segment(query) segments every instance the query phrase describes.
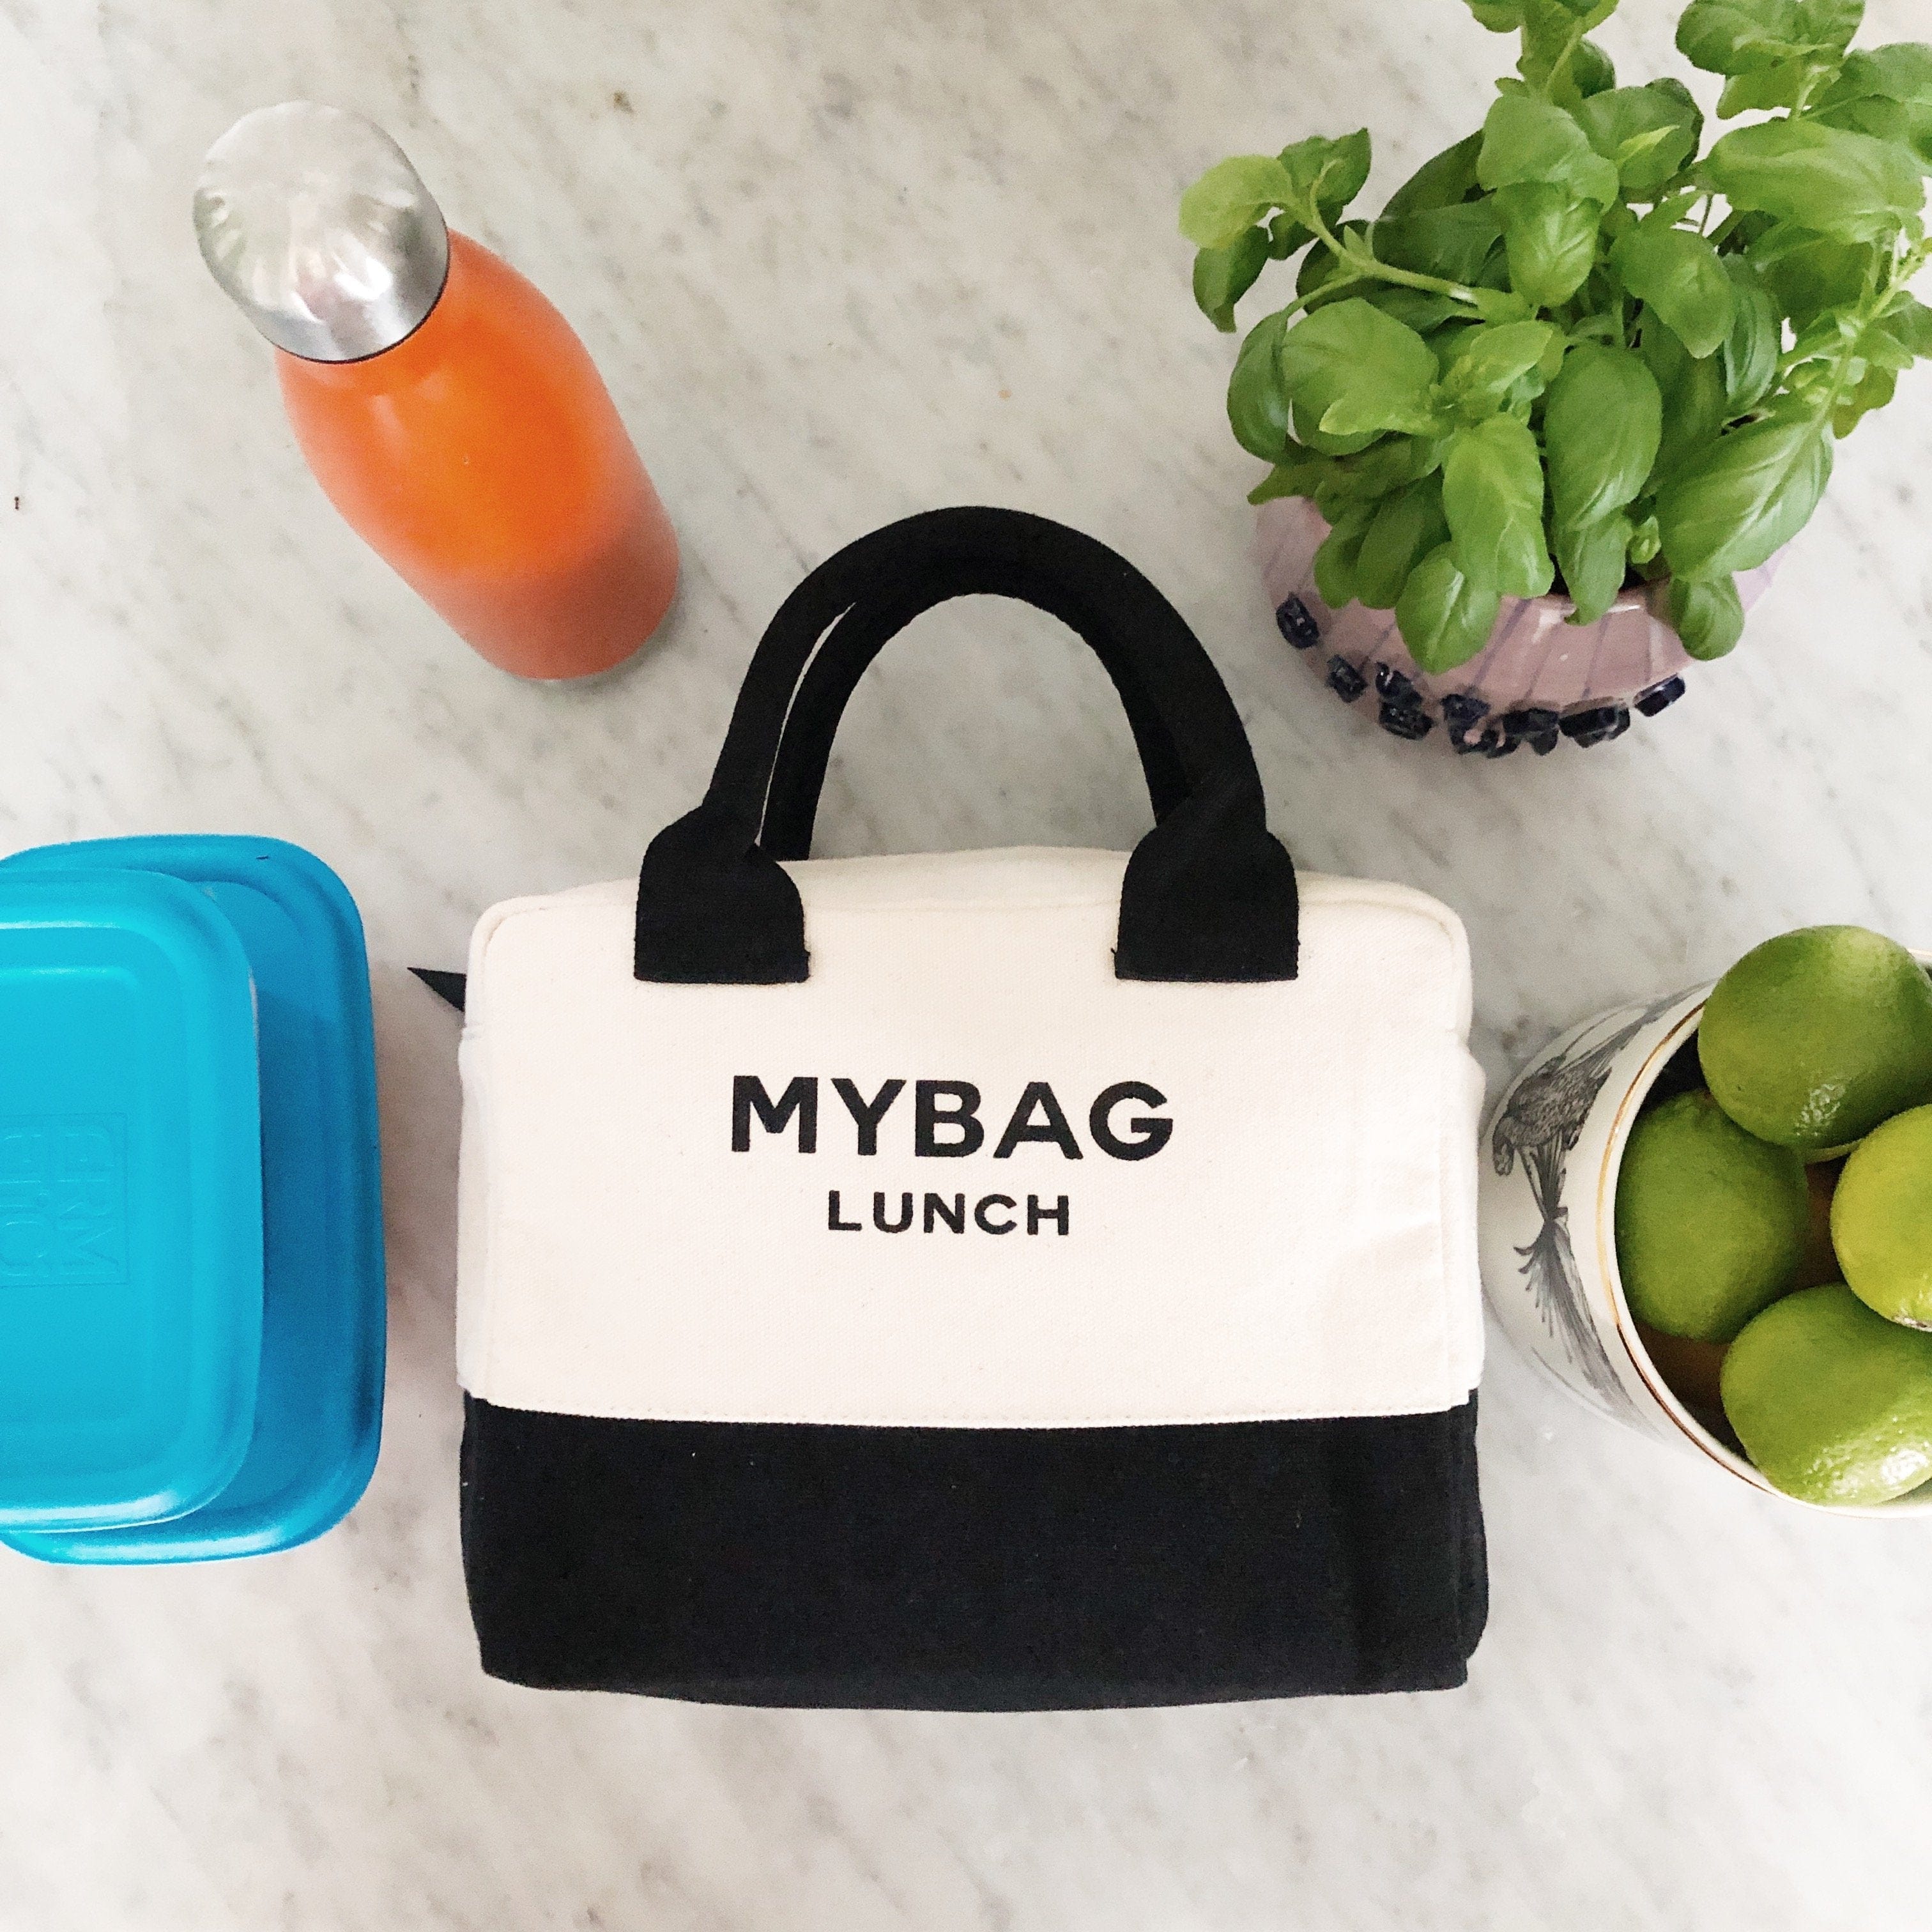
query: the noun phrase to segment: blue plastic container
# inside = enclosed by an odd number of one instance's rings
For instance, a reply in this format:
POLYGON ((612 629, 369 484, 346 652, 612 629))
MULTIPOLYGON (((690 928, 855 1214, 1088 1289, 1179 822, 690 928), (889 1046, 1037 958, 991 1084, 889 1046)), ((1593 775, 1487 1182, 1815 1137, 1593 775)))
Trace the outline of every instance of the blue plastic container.
POLYGON ((98 1531, 197 1510, 226 1489, 244 1459, 256 1412, 262 1317, 262 1213, 255 1032, 248 962, 233 927, 200 892, 176 880, 86 870, 0 871, 0 1527, 98 1531))
MULTIPOLYGON (((336 876, 306 851, 278 842, 213 836, 118 840, 40 849, 0 863, 0 920, 10 899, 57 878, 118 893, 118 904, 196 902, 227 935, 254 1000, 249 1080, 228 1070, 210 1105, 238 1135, 259 1120, 252 1350, 242 1305, 252 1298, 230 1285, 238 1310, 231 1331, 200 1330, 209 1385, 247 1387, 252 1395, 238 1448, 191 1496, 182 1482, 149 1513, 7 1514, 10 1383, 0 1368, 0 1540, 48 1561, 119 1564, 194 1560, 266 1552, 304 1542, 339 1520, 367 1486, 380 1439, 385 1335, 385 1298, 373 1040, 364 945, 354 904, 336 876)), ((43 1352, 62 1358, 106 1338, 132 1362, 138 1348, 102 1309, 82 1334, 40 1337, 43 1352)), ((0 1039, 13 1030, 12 994, 0 954, 0 1039)))

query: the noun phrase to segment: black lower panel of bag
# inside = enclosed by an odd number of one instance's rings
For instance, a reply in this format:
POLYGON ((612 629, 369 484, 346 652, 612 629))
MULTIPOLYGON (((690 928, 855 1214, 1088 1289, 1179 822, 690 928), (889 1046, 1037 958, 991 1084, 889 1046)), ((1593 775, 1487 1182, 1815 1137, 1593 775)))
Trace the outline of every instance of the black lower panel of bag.
POLYGON ((511 1409, 467 1397, 462 1462, 464 1562, 484 1669, 530 1686, 623 1690, 730 1704, 976 1710, 1118 1707, 1457 1685, 1486 1616, 1486 1585, 1471 1400, 1453 1412, 1396 1418, 1130 1428, 940 1429, 606 1420, 511 1409))

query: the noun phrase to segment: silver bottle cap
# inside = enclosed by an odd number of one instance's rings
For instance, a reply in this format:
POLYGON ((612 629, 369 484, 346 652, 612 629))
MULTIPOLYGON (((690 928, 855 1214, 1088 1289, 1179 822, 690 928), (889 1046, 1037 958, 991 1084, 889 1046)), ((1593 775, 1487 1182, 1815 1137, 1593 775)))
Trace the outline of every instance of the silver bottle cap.
POLYGON ((401 149, 384 131, 359 114, 300 100, 258 110, 240 118, 208 152, 194 196, 194 220, 202 256, 216 280, 272 344, 306 360, 336 362, 358 360, 394 346, 424 321, 442 291, 448 264, 448 233, 440 210, 401 149))

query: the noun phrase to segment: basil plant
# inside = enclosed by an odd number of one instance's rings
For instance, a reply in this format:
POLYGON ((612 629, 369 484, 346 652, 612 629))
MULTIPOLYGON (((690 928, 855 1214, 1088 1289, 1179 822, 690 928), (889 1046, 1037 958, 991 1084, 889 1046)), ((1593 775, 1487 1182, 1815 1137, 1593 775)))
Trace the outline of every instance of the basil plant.
POLYGON ((1928 251, 1922 216, 1932 159, 1932 46, 1910 43, 1852 50, 1864 0, 1693 0, 1680 19, 1676 46, 1696 67, 1724 77, 1718 116, 1761 116, 1703 147, 1704 116, 1678 80, 1622 86, 1589 34, 1618 0, 1466 0, 1484 27, 1520 34, 1522 56, 1479 130, 1426 162, 1371 220, 1348 214, 1370 170, 1366 130, 1221 161, 1187 190, 1180 206, 1199 307, 1223 331, 1268 262, 1300 257, 1294 298, 1248 330, 1228 388, 1228 416, 1241 446, 1275 466, 1250 500, 1308 496, 1332 526, 1315 566, 1324 600, 1392 609, 1416 662, 1440 674, 1476 655, 1491 634, 1502 598, 1566 590, 1579 625, 1596 622, 1627 584, 1668 578, 1670 617, 1693 655, 1714 658, 1734 646, 1743 623, 1733 574, 1761 565, 1808 522, 1828 483, 1835 440, 1892 397, 1898 374, 1932 349, 1932 312, 1908 291, 1928 251))

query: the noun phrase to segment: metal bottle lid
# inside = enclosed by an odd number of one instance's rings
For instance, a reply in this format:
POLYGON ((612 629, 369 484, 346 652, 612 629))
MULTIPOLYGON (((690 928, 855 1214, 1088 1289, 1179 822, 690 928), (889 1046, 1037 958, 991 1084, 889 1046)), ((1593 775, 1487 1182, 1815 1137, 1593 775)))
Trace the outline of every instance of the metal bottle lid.
POLYGON ((194 196, 194 224, 202 257, 217 280, 272 344, 306 360, 335 362, 359 360, 396 346, 424 320, 442 291, 448 264, 448 232, 440 208, 401 149, 384 131, 359 114, 300 100, 261 109, 242 117, 208 152, 194 196))

